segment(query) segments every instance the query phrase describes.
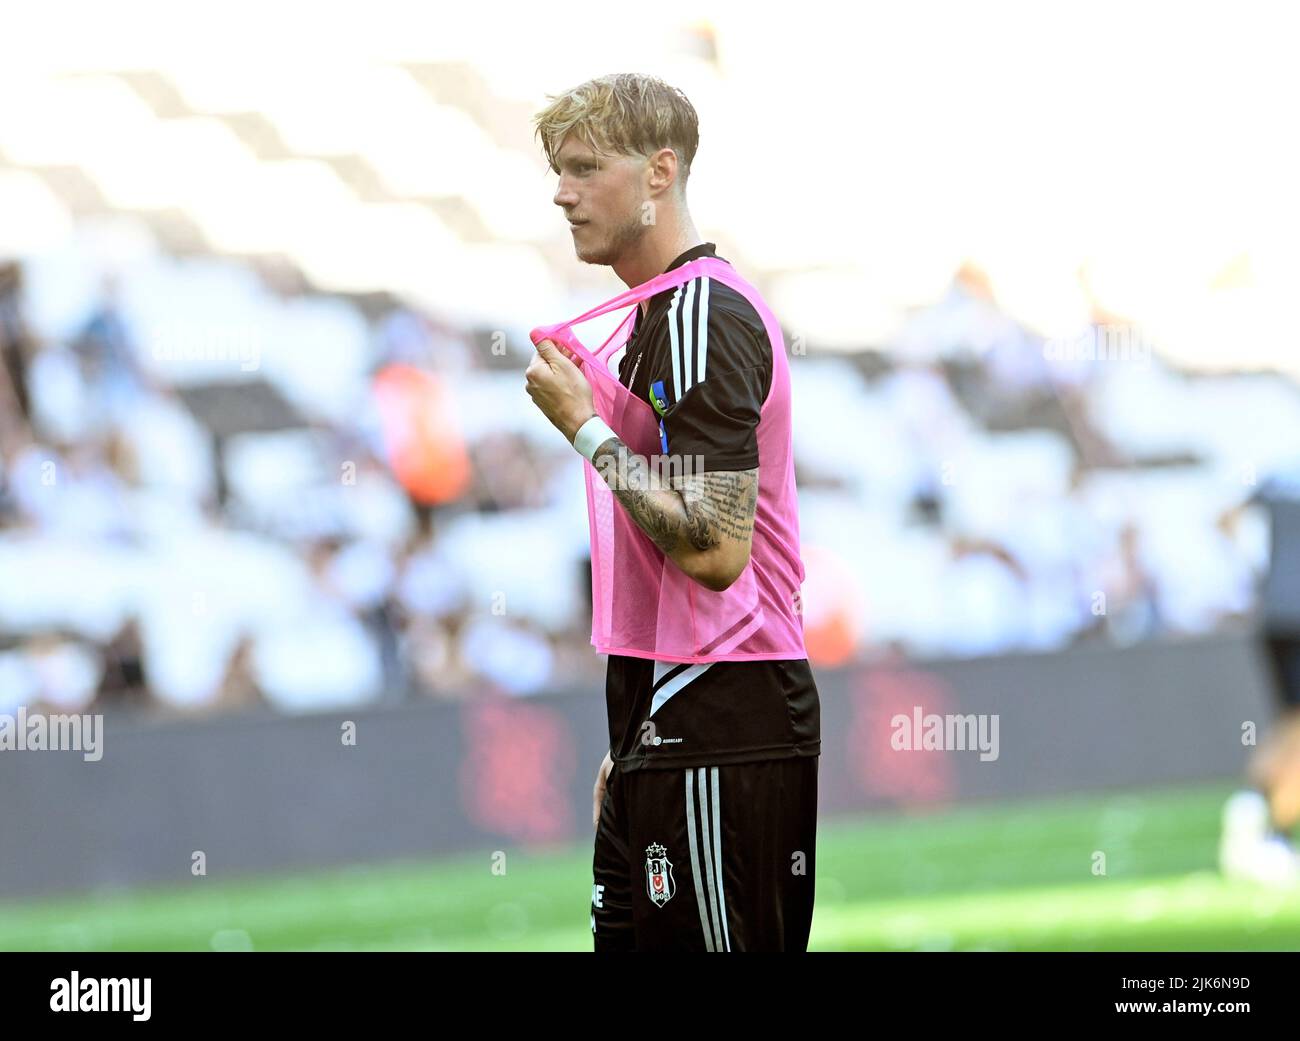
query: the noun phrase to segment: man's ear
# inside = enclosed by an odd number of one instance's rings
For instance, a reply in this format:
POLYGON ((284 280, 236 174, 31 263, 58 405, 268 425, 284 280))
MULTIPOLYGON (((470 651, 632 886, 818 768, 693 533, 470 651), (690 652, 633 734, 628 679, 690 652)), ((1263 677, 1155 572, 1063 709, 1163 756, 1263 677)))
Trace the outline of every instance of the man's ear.
POLYGON ((675 151, 670 148, 666 147, 660 149, 650 157, 650 189, 656 194, 667 190, 677 183, 679 172, 678 160, 675 151))

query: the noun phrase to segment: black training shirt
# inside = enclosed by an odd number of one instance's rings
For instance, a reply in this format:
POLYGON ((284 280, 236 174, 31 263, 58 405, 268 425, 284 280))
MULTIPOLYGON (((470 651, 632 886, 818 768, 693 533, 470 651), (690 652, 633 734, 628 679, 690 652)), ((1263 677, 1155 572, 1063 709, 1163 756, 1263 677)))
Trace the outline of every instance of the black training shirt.
MULTIPOLYGON (((610 654, 606 687, 611 752, 620 769, 678 768, 820 754, 819 695, 807 659, 681 664, 610 654)), ((762 406, 772 385, 772 348, 758 311, 738 292, 714 279, 699 278, 651 297, 644 311, 638 306, 634 328, 619 364, 619 380, 660 414, 664 454, 699 457, 697 471, 749 470, 759 465, 756 434, 762 406)), ((714 243, 705 243, 678 256, 668 271, 703 256, 716 256, 714 243)))

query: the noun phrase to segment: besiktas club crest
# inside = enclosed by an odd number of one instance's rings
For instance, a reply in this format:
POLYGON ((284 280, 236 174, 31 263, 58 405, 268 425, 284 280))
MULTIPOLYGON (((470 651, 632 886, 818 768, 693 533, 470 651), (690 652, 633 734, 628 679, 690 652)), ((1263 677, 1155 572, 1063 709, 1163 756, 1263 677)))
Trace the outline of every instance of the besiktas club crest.
POLYGON ((656 843, 647 847, 646 875, 648 895, 652 902, 661 907, 674 895, 676 888, 672 873, 672 863, 666 858, 666 848, 656 843))

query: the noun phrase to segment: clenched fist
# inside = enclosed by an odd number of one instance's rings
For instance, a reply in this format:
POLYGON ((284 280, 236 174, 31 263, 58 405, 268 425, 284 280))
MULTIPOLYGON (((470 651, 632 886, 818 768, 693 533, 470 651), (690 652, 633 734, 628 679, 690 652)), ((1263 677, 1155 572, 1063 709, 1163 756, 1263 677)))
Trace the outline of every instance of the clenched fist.
POLYGON ((525 372, 527 392, 537 406, 554 426, 572 443, 579 428, 595 414, 591 389, 586 378, 570 358, 569 354, 550 340, 542 340, 536 346, 536 353, 525 372))

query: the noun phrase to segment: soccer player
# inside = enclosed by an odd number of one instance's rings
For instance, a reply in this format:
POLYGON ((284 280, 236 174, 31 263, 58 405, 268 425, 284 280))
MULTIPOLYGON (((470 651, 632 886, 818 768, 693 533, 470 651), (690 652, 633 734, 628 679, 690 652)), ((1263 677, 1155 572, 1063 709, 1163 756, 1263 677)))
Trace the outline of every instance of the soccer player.
POLYGON ((1249 761, 1247 773, 1250 787, 1232 794, 1223 810, 1219 853, 1220 867, 1226 877, 1288 887, 1300 884, 1300 861, 1292 837, 1300 817, 1300 466, 1293 461, 1268 477, 1253 499, 1268 508, 1270 519, 1270 564, 1261 594, 1261 647, 1270 665, 1280 712, 1249 761))
MULTIPOLYGON (((606 685, 610 748, 598 772, 593 794, 596 833, 591 917, 595 950, 806 950, 813 909, 820 725, 818 693, 797 624, 799 653, 773 660, 715 660, 692 664, 610 653, 606 685)), ((724 591, 771 549, 773 511, 794 512, 793 496, 781 496, 782 481, 793 482, 788 411, 762 415, 769 394, 788 395, 788 370, 773 364, 774 346, 754 305, 720 280, 700 277, 641 301, 618 371, 619 381, 660 415, 664 453, 701 460, 692 472, 654 481, 650 488, 617 478, 643 463, 596 414, 590 386, 569 352, 543 339, 526 372, 526 389, 536 405, 600 473, 641 533, 691 580, 709 591, 724 591), (771 473, 760 479, 760 432, 766 449, 771 473)), ((685 189, 699 140, 696 112, 683 93, 652 77, 623 74, 592 80, 557 96, 536 118, 537 136, 559 181, 553 202, 565 212, 579 261, 609 266, 629 288, 716 251, 703 241, 688 210, 685 189)), ((786 552, 784 572, 803 574, 796 550, 786 552)), ((659 604, 659 611, 690 612, 685 596, 680 604, 659 604)))

